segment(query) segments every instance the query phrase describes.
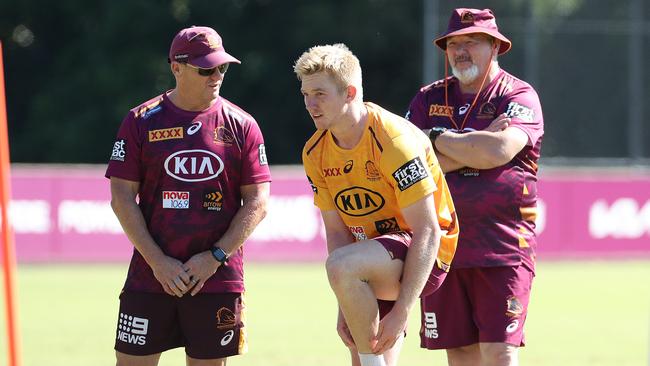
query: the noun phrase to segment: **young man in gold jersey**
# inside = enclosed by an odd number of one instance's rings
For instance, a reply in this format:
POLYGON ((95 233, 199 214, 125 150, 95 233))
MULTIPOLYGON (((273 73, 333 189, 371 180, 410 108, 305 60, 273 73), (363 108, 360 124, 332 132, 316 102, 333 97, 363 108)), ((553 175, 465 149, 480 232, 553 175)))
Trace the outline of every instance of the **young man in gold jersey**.
POLYGON ((337 329, 340 337, 351 352, 353 365, 372 366, 396 364, 406 328, 408 315, 420 296, 435 291, 443 281, 454 255, 459 231, 455 210, 444 177, 427 136, 406 120, 374 104, 363 102, 362 74, 359 60, 344 44, 311 47, 297 61, 294 70, 300 82, 306 108, 317 129, 303 149, 303 164, 314 193, 314 203, 321 211, 325 227, 329 255, 326 265, 330 285, 338 300, 339 310, 337 329))

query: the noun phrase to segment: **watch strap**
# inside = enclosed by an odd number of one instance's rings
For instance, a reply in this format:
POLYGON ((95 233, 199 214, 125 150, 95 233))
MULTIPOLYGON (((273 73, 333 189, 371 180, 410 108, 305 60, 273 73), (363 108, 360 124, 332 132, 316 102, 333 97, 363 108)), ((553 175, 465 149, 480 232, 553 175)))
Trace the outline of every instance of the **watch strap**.
POLYGON ((447 128, 441 127, 432 127, 429 133, 429 139, 431 140, 432 144, 436 142, 434 141, 442 134, 448 130, 447 128))

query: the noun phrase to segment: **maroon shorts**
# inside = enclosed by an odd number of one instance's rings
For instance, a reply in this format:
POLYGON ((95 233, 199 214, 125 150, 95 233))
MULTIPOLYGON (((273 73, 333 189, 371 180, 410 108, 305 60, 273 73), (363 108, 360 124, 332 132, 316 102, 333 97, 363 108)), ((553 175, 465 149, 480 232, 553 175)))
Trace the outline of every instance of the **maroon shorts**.
POLYGON ((173 348, 184 347, 187 355, 197 359, 217 359, 244 353, 247 347, 244 324, 242 320, 244 307, 242 294, 236 293, 217 293, 199 294, 194 296, 186 295, 180 298, 165 294, 134 292, 123 292, 120 296, 120 305, 116 336, 115 350, 130 355, 145 355, 156 354, 173 348))
MULTIPOLYGON (((404 262, 411 242, 412 236, 406 232, 397 232, 376 237, 372 239, 383 245, 390 255, 392 259, 398 259, 404 262)), ((423 297, 428 295, 440 288, 448 272, 446 272, 434 264, 434 267, 420 296, 423 297)), ((380 317, 385 316, 392 308, 394 301, 378 300, 379 303, 380 317)))
POLYGON ((440 289, 434 293, 421 299, 422 318, 421 323, 421 347, 429 349, 447 349, 487 342, 506 343, 518 346, 524 346, 524 326, 534 274, 524 266, 508 267, 493 267, 454 269, 452 264, 452 268, 440 289))

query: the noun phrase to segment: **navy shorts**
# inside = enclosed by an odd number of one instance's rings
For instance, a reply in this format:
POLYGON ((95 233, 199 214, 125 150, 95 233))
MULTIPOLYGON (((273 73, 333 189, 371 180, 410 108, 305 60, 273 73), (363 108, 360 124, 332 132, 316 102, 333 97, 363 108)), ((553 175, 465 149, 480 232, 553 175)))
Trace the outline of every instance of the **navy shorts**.
MULTIPOLYGON (((398 259, 404 262, 411 242, 412 236, 406 232, 397 232, 379 236, 372 239, 380 242, 388 252, 392 259, 398 259)), ((438 290, 442 284, 447 274, 448 273, 434 264, 434 266, 425 286, 420 296, 424 297, 438 290)), ((392 308, 394 301, 378 300, 380 313, 380 317, 385 316, 392 308)))
POLYGON ((130 355, 148 355, 160 353, 173 348, 184 347, 187 355, 197 359, 217 359, 245 353, 247 348, 243 318, 244 306, 242 293, 216 293, 198 294, 194 296, 186 295, 181 298, 160 293, 122 292, 120 296, 120 306, 116 332, 115 350, 130 355))

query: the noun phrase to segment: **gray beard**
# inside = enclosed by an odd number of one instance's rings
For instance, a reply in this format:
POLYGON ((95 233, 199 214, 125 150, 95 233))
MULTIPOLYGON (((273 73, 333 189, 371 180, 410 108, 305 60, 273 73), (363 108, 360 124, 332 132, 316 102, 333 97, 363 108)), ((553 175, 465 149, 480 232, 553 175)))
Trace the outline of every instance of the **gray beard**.
POLYGON ((474 82, 479 75, 479 71, 477 66, 473 64, 472 66, 465 70, 461 71, 452 66, 452 74, 463 84, 470 84, 474 82))

